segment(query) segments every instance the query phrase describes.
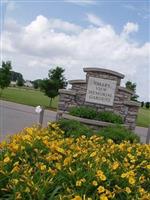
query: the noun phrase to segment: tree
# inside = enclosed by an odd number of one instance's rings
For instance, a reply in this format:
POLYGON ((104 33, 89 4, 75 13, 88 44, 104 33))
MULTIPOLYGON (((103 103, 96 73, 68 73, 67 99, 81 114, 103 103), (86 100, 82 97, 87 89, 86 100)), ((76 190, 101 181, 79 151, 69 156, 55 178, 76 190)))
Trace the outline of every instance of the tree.
POLYGON ((4 89, 5 88, 9 86, 11 79, 11 72, 10 70, 12 69, 11 65, 11 61, 5 61, 7 62, 2 61, 2 67, 0 69, 0 86, 1 90, 0 97, 2 93, 2 92, 4 89))
POLYGON ((38 89, 39 86, 37 81, 33 81, 33 83, 32 81, 34 89, 38 89))
POLYGON ((50 78, 42 80, 40 83, 40 87, 41 89, 45 94, 47 96, 50 98, 50 102, 49 106, 51 106, 51 105, 53 98, 57 96, 58 94, 58 90, 66 87, 67 86, 67 82, 63 74, 64 73, 64 69, 61 68, 61 67, 57 67, 54 69, 49 70, 48 77, 50 78))
POLYGON ((131 98, 131 100, 136 101, 138 100, 136 99, 140 96, 136 95, 136 83, 132 83, 131 81, 127 81, 126 84, 126 88, 134 92, 134 93, 131 98))
POLYGON ((150 107, 150 102, 146 102, 145 105, 145 106, 148 110, 150 107))
POLYGON ((50 80, 52 80, 56 82, 58 82, 58 86, 60 90, 60 88, 65 88, 67 86, 67 82, 63 74, 65 70, 60 67, 58 67, 58 66, 54 69, 49 70, 49 71, 48 75, 50 80))
POLYGON ((144 107, 144 101, 141 102, 141 107, 144 107))
POLYGON ((14 81, 15 82, 19 79, 23 80, 24 83, 23 75, 20 73, 13 71, 11 71, 11 81, 14 81))
POLYGON ((17 86, 23 86, 24 84, 24 83, 23 79, 18 78, 17 81, 17 86))
POLYGON ((42 81, 41 79, 37 79, 37 80, 32 81, 34 89, 36 89, 40 88, 40 85, 42 81))
POLYGON ((49 97, 50 99, 49 107, 50 106, 51 107, 52 102, 53 98, 57 96, 58 94, 58 83, 52 80, 46 79, 45 79, 41 82, 41 86, 40 86, 43 91, 44 91, 45 95, 49 97))

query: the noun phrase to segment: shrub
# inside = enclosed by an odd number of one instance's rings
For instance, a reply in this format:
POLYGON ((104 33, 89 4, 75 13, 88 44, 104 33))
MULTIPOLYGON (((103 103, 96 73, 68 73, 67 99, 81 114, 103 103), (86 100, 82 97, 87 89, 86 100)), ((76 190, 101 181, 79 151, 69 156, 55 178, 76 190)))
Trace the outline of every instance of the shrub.
POLYGON ((85 118, 98 120, 103 121, 114 123, 122 124, 123 122, 122 117, 114 113, 106 111, 104 112, 97 112, 94 108, 83 106, 79 106, 81 107, 74 107, 70 108, 69 112, 71 115, 80 117, 85 118))
POLYGON ((144 107, 144 101, 141 102, 141 107, 144 107))
POLYGON ((106 127, 101 130, 98 132, 96 133, 101 136, 102 136, 106 139, 111 139, 116 143, 120 143, 124 141, 124 140, 129 141, 132 143, 135 142, 139 142, 140 140, 139 136, 138 136, 133 132, 122 126, 116 125, 118 126, 112 126, 106 127))
POLYGON ((111 112, 106 111, 104 112, 99 112, 97 115, 96 119, 101 120, 99 121, 104 121, 113 123, 122 124, 123 122, 122 117, 116 114, 111 112))
POLYGON ((145 105, 145 106, 148 110, 150 106, 150 102, 146 102, 145 105))
POLYGON ((74 137, 78 137, 82 135, 84 135, 88 136, 92 134, 92 130, 87 126, 83 124, 78 121, 72 120, 62 119, 58 121, 58 123, 60 126, 60 127, 64 132, 65 137, 70 137, 68 136, 74 137))
POLYGON ((15 135, 10 138, 9 142, 4 142, 0 143, 0 199, 25 200, 33 199, 34 200, 87 200, 112 199, 121 200, 142 199, 150 199, 150 181, 149 177, 150 169, 150 145, 136 143, 132 144, 128 142, 123 142, 120 144, 116 144, 111 140, 104 141, 102 137, 94 135, 89 138, 83 136, 76 138, 64 138, 63 132, 57 124, 53 123, 49 124, 49 128, 39 129, 35 127, 27 128, 22 132, 15 135))
POLYGON ((79 106, 81 107, 74 107, 70 108, 69 113, 74 116, 83 117, 81 118, 95 119, 97 114, 96 110, 92 108, 84 106, 79 106))

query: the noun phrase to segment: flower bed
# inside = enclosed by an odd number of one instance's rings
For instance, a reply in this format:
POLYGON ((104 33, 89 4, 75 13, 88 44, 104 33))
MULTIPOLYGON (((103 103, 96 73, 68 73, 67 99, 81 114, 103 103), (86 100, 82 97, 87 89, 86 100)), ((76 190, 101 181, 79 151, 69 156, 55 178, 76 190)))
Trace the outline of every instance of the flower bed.
POLYGON ((94 135, 89 138, 85 136, 81 136, 77 138, 65 138, 62 131, 57 124, 53 123, 48 126, 50 127, 40 130, 35 127, 27 128, 20 133, 12 137, 9 142, 1 142, 0 147, 0 199, 29 199, 42 200, 46 199, 57 200, 97 200, 118 199, 122 200, 131 199, 150 199, 150 163, 150 145, 146 145, 137 143, 130 144, 129 142, 124 142, 120 144, 116 144, 111 140, 104 141, 103 138, 94 135))

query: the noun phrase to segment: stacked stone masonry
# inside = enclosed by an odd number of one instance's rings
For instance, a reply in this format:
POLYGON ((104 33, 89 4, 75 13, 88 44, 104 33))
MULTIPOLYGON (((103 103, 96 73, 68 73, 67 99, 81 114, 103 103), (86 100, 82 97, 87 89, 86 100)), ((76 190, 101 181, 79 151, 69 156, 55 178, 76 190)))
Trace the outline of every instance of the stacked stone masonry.
POLYGON ((139 103, 130 100, 133 93, 133 92, 125 88, 120 86, 121 80, 124 76, 124 75, 114 71, 100 68, 84 68, 84 72, 86 72, 86 80, 72 80, 68 82, 73 86, 69 90, 63 89, 59 90, 59 98, 58 111, 60 111, 67 112, 71 106, 79 106, 84 105, 88 106, 93 107, 99 111, 110 111, 115 113, 121 115, 124 121, 124 124, 128 126, 130 130, 131 129, 135 129, 137 115, 138 113, 139 103), (97 103, 86 102, 85 99, 87 90, 87 86, 89 78, 89 77, 102 78, 100 79, 112 80, 117 82, 114 99, 113 106, 104 105, 97 103))

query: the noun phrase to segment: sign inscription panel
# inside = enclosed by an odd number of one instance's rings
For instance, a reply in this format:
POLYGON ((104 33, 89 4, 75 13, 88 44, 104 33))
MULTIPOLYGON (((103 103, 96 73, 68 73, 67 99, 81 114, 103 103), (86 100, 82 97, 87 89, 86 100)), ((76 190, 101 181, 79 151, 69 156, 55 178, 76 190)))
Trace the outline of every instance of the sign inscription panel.
POLYGON ((88 102, 100 104, 106 105, 113 106, 114 99, 116 86, 117 82, 113 80, 103 79, 99 78, 89 77, 88 82, 86 97, 85 101, 88 102))

